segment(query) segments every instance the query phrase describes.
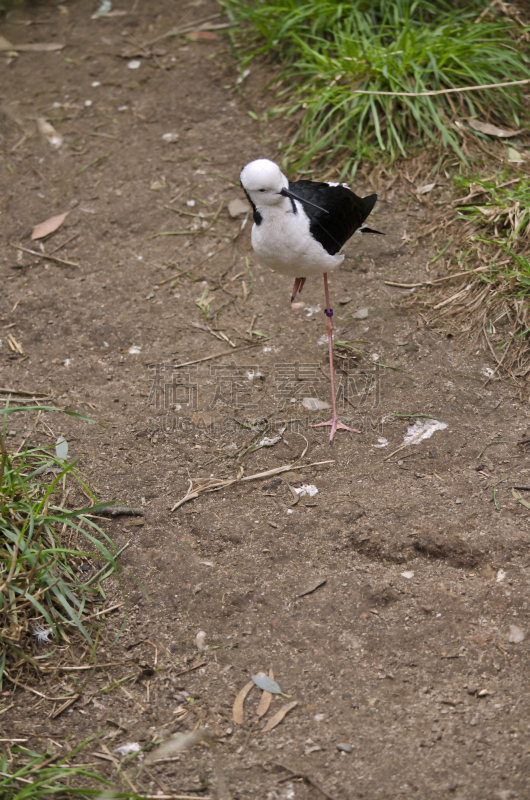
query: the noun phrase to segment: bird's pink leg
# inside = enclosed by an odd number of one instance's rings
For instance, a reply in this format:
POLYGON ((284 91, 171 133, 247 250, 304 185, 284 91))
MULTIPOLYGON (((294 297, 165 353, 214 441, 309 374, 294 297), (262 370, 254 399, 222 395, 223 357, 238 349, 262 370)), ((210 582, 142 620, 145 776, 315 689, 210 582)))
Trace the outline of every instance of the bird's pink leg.
POLYGON ((295 281, 292 293, 291 302, 293 302, 297 294, 297 293, 301 293, 306 280, 306 278, 296 278, 295 281))
POLYGON ((350 428, 339 421, 336 409, 336 402, 334 380, 332 337, 333 323, 332 324, 333 311, 330 306, 329 294, 327 277, 327 273, 323 273, 324 281, 326 301, 326 308, 325 312, 327 317, 326 324, 328 335, 328 343, 330 367, 330 373, 332 402, 333 416, 331 420, 326 422, 311 425, 310 427, 318 427, 331 426, 329 442, 332 443, 336 430, 341 429, 356 433, 361 433, 360 431, 350 428))

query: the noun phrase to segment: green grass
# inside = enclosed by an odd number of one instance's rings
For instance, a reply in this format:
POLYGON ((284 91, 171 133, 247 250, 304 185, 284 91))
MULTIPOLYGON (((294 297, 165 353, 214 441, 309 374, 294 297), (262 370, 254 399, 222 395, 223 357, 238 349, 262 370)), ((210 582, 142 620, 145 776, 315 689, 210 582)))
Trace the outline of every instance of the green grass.
POLYGON ((39 753, 21 745, 16 745, 0 754, 0 797, 4 800, 42 800, 52 797, 58 800, 73 800, 77 798, 94 797, 103 800, 144 800, 144 795, 129 791, 119 791, 113 788, 112 784, 100 775, 88 768, 92 765, 70 764, 71 760, 81 754, 86 746, 94 737, 90 737, 59 758, 49 752, 39 753))
POLYGON ((457 218, 474 222, 478 228, 485 229, 498 240, 507 243, 513 243, 528 239, 530 232, 530 180, 520 175, 515 178, 512 173, 500 172, 488 177, 476 175, 462 175, 455 178, 456 186, 465 192, 458 207, 457 218))
MULTIPOLYGON (((530 232, 530 180, 520 175, 515 179, 512 173, 500 171, 488 177, 461 175, 455 178, 458 188, 465 192, 457 207, 456 219, 473 224, 472 250, 460 254, 459 260, 465 266, 467 253, 479 252, 481 244, 486 246, 481 255, 483 262, 489 264, 489 271, 480 275, 480 282, 493 284, 502 295, 522 301, 530 299, 530 260, 526 251, 530 232)), ((528 331, 518 331, 517 337, 528 331)))
POLYGON ((315 161, 340 163, 341 177, 353 174, 363 160, 393 160, 425 145, 441 145, 456 152, 462 160, 461 139, 453 119, 469 116, 504 124, 520 125, 521 94, 518 86, 424 97, 398 97, 353 94, 354 90, 420 93, 426 91, 504 82, 530 78, 530 61, 517 37, 523 30, 511 21, 489 12, 476 21, 487 6, 478 0, 456 6, 443 0, 427 2, 416 0, 352 0, 343 3, 330 0, 221 0, 231 18, 241 25, 241 33, 233 38, 237 52, 243 57, 245 66, 258 54, 272 53, 282 68, 275 85, 282 102, 272 113, 296 119, 291 140, 284 148, 284 159, 302 172, 310 172, 315 161))
MULTIPOLYGON (((102 604, 105 597, 100 581, 117 571, 116 548, 104 531, 85 515, 96 512, 113 503, 97 504, 96 499, 74 463, 68 463, 56 453, 56 447, 26 447, 18 453, 8 453, 4 442, 8 415, 29 412, 61 411, 46 407, 11 407, 8 402, 0 412, 0 623, 1 630, 0 681, 14 679, 11 671, 29 665, 36 669, 42 660, 52 655, 58 646, 69 642, 72 634, 78 633, 91 647, 93 643, 85 619, 93 610, 94 603, 102 604), (100 561, 107 569, 100 574, 97 588, 81 581, 78 570, 80 560, 100 561), (76 483, 92 501, 88 507, 71 510, 64 507, 69 486, 76 483), (38 640, 52 644, 44 652, 37 646, 38 640), (86 549, 79 549, 79 542, 86 543, 86 549)), ((71 412, 63 412, 84 420, 88 419, 71 412)))

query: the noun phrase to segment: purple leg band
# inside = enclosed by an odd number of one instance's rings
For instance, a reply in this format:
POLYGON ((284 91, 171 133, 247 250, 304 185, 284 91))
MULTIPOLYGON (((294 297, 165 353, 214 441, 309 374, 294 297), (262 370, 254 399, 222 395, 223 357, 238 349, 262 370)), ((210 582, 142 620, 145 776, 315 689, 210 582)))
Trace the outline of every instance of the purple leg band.
POLYGON ((333 316, 333 309, 325 309, 324 312, 326 315, 327 316, 330 318, 333 316))

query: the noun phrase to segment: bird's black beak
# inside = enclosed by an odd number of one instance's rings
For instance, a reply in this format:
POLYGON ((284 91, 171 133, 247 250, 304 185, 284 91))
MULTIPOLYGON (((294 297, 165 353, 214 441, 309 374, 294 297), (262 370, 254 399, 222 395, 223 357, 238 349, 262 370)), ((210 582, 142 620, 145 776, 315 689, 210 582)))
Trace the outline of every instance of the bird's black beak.
POLYGON ((326 214, 330 213, 328 211, 313 203, 305 199, 299 197, 294 194, 287 189, 283 188, 279 194, 301 202, 303 204, 308 205, 321 211, 326 214))

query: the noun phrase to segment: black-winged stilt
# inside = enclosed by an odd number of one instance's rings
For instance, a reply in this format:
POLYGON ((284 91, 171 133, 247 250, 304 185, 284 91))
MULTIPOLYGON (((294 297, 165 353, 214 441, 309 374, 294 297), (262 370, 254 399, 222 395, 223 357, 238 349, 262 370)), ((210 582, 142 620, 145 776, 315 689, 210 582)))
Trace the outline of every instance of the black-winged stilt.
POLYGON ((330 306, 327 273, 340 265, 345 258, 339 252, 348 239, 356 232, 382 233, 366 227, 364 223, 378 199, 376 194, 360 198, 345 184, 316 182, 307 180, 289 181, 274 162, 266 159, 258 159, 246 165, 240 173, 241 184, 253 209, 252 245, 261 263, 275 271, 295 278, 291 302, 302 289, 307 277, 323 275, 325 293, 333 415, 331 421, 315 424, 310 427, 330 426, 330 445, 337 429, 360 433, 339 421, 336 409, 332 341, 332 321, 333 311, 330 306))

